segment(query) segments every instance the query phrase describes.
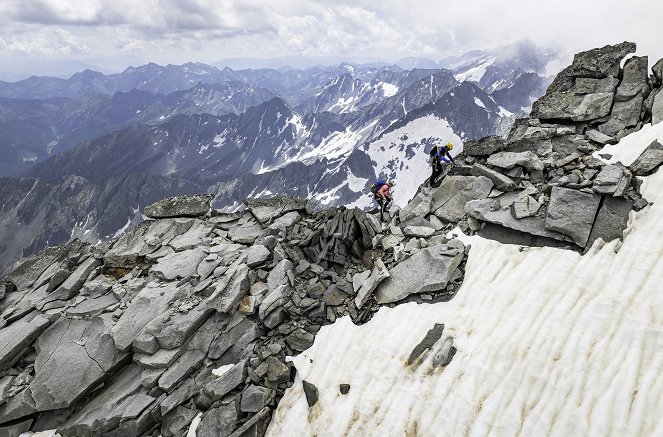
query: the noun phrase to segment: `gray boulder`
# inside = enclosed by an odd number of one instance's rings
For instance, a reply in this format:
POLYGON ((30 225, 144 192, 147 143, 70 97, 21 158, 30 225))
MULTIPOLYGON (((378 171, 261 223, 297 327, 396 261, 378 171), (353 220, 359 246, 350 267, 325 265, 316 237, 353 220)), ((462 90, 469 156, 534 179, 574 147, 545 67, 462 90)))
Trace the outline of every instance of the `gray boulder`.
POLYGON ((15 285, 18 291, 25 291, 51 266, 57 263, 66 256, 67 250, 67 246, 59 246, 57 247, 49 248, 19 263, 5 278, 5 280, 15 285))
POLYGON ((468 216, 479 220, 491 223, 531 235, 564 241, 570 241, 570 238, 563 234, 546 229, 545 224, 545 218, 536 216, 519 219, 514 218, 510 210, 511 204, 518 198, 519 193, 512 192, 503 194, 496 198, 472 201, 467 203, 465 209, 468 216))
POLYGON ((454 222, 460 220, 465 214, 464 208, 468 201, 485 198, 489 195, 493 185, 491 180, 482 176, 446 176, 440 185, 431 195, 431 209, 438 218, 450 222, 454 222))
POLYGON ((655 80, 657 83, 657 85, 661 85, 663 82, 663 59, 659 59, 652 67, 652 70, 655 80))
POLYGON ((593 182, 592 188, 596 193, 608 195, 612 195, 618 197, 623 196, 628 188, 631 178, 631 174, 625 169, 617 165, 610 164, 603 167, 595 178, 593 182))
POLYGON ((157 278, 171 281, 175 279, 189 277, 196 274, 198 266, 205 258, 208 255, 199 247, 197 248, 171 254, 159 259, 156 265, 152 267, 151 271, 157 278))
POLYGON ((586 246, 595 218, 597 214, 600 201, 600 196, 571 189, 557 187, 553 187, 550 201, 548 205, 547 213, 545 224, 546 229, 559 232, 572 237, 575 243, 582 248, 586 246))
POLYGON ((200 423, 196 431, 196 437, 209 437, 230 436, 236 428, 239 420, 239 415, 237 401, 234 399, 229 402, 210 409, 204 414, 200 423))
POLYGON ((435 229, 425 226, 406 226, 403 230, 404 235, 408 237, 416 237, 425 238, 429 237, 435 233, 435 229))
MULTIPOLYGON (((355 275, 356 279, 359 275, 363 275, 358 278, 360 283, 358 288, 356 288, 357 292, 357 296, 355 298, 355 303, 358 309, 362 308, 379 285, 383 280, 390 276, 390 273, 384 264, 381 259, 377 259, 374 268, 370 273, 367 271, 362 274, 355 275)), ((354 277, 353 279, 353 286, 354 284, 354 277)))
POLYGON ((183 196, 177 196, 164 199, 146 207, 144 213, 147 217, 157 219, 179 217, 200 217, 210 213, 211 207, 212 195, 187 195, 183 196))
POLYGON ((656 92, 656 93, 653 99, 652 110, 652 124, 656 124, 663 121, 663 87, 656 92))
POLYGON ((663 145, 657 141, 653 141, 629 167, 635 176, 646 176, 663 163, 663 145))
POLYGON ((111 332, 117 348, 121 350, 126 350, 138 336, 143 329, 152 321, 167 311, 172 303, 185 294, 185 289, 177 287, 177 283, 172 283, 161 285, 154 283, 148 283, 133 299, 127 308, 113 327, 111 332))
POLYGON ((643 104, 644 98, 643 94, 639 94, 628 101, 618 101, 614 102, 609 120, 599 126, 599 130, 609 136, 613 136, 619 139, 631 132, 626 128, 634 128, 638 123, 640 119, 640 115, 643 104))
POLYGON ((648 89, 648 60, 647 56, 633 56, 625 62, 623 70, 622 79, 615 93, 615 101, 626 101, 630 100, 639 94, 644 94, 648 89))
POLYGON ((399 211, 399 217, 402 223, 417 217, 424 217, 430 213, 431 209, 431 201, 428 195, 430 193, 422 191, 415 196, 410 202, 399 211))
POLYGON ((309 408, 313 406, 317 403, 319 397, 319 393, 317 387, 313 384, 303 380, 302 382, 303 388, 307 402, 309 408))
POLYGON ((606 135, 606 134, 598 130, 594 129, 588 129, 585 134, 589 139, 600 144, 614 144, 618 142, 618 140, 611 136, 606 135))
POLYGON ((623 238, 623 231, 627 225, 630 211, 633 210, 633 202, 627 199, 611 197, 605 197, 603 202, 600 208, 588 239, 587 248, 591 247, 595 240, 599 238, 606 242, 623 238))
POLYGON ((242 412, 252 412, 254 413, 259 411, 272 402, 274 392, 268 388, 254 385, 249 385, 243 392, 241 396, 241 402, 240 407, 242 412))
POLYGON ((282 216, 275 219, 269 227, 273 229, 280 229, 285 230, 292 226, 301 220, 301 215, 296 211, 292 211, 287 213, 282 216))
POLYGON ((534 153, 530 151, 524 152, 499 152, 490 156, 487 160, 487 164, 496 167, 504 169, 511 169, 516 166, 520 166, 530 170, 544 170, 544 165, 540 158, 534 153))
POLYGON ((204 389, 205 393, 215 401, 220 399, 233 390, 245 381, 247 373, 247 368, 248 360, 245 359, 234 365, 222 375, 206 384, 204 389))
POLYGON ((288 197, 274 197, 267 199, 245 199, 244 202, 248 209, 259 222, 263 224, 268 224, 276 218, 281 216, 286 213, 292 211, 310 212, 310 208, 309 201, 305 199, 300 199, 288 197))
POLYGON ((31 345, 34 340, 50 325, 49 319, 38 311, 33 311, 24 317, 0 330, 0 373, 12 366, 13 362, 19 359, 24 349, 31 345))
POLYGON ((482 156, 491 155, 506 148, 506 141, 502 138, 498 136, 488 136, 479 139, 466 142, 463 146, 463 151, 466 156, 482 156))
POLYGON ((38 410, 43 411, 69 407, 76 399, 96 386, 115 370, 118 365, 125 359, 126 355, 117 349, 110 333, 112 325, 112 316, 109 314, 91 319, 61 319, 45 331, 36 342, 37 358, 35 362, 35 378, 29 385, 38 410))
POLYGON ((486 177, 492 181, 496 189, 505 192, 509 191, 513 191, 516 187, 516 183, 509 177, 491 169, 480 164, 476 164, 472 166, 471 173, 474 176, 482 176, 486 177))
POLYGON ((246 263, 249 267, 254 268, 261 265, 271 257, 271 252, 264 245, 256 244, 249 248, 246 252, 246 263))
POLYGON ((228 236, 229 239, 236 243, 247 244, 253 244, 263 231, 260 225, 254 222, 255 223, 249 223, 238 227, 234 227, 229 231, 228 236))
POLYGON ((523 219, 523 218, 535 216, 541 208, 541 204, 529 194, 523 193, 517 197, 511 206, 510 209, 512 216, 517 219, 523 219))
POLYGON ((399 301, 411 295, 426 292, 442 291, 453 276, 456 269, 463 259, 464 251, 452 246, 444 244, 439 244, 421 250, 397 265, 389 271, 390 276, 382 281, 374 292, 378 303, 383 304, 399 301))
POLYGON ((425 336, 415 347, 408 358, 407 365, 413 364, 425 351, 430 349, 442 336, 444 328, 444 324, 439 324, 435 323, 433 327, 429 330, 425 336))
MULTIPOLYGON (((125 367, 102 392, 85 404, 83 408, 68 419, 65 423, 58 427, 58 432, 63 436, 84 436, 101 435, 118 428, 121 423, 137 418, 141 413, 157 399, 148 395, 145 390, 140 388, 142 370, 140 366, 132 364, 125 367)), ((117 433, 122 436, 129 434, 117 433)))

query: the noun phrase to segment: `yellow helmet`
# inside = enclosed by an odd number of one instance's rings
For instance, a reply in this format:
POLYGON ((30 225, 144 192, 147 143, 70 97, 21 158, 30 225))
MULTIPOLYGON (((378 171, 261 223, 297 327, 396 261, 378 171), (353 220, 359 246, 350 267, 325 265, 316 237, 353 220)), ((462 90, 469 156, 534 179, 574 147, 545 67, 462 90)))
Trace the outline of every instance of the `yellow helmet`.
POLYGON ((448 149, 449 150, 453 150, 453 144, 451 143, 447 143, 446 146, 448 149))

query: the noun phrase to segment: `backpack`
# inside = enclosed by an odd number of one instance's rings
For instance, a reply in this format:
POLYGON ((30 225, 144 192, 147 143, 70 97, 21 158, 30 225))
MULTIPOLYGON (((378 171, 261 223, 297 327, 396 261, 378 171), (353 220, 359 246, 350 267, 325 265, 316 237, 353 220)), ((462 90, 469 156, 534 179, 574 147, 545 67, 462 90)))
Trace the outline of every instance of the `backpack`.
POLYGON ((387 183, 382 179, 380 178, 373 184, 372 184, 370 188, 372 193, 375 194, 376 194, 379 189, 384 185, 387 183))

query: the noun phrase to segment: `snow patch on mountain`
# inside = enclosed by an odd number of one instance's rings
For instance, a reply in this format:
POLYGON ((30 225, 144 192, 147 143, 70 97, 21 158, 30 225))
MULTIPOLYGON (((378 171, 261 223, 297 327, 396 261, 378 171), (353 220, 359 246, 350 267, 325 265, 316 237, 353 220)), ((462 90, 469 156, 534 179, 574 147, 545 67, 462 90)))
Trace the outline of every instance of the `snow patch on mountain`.
MULTIPOLYGON (((371 159, 377 176, 395 180, 394 197, 395 203, 400 206, 406 205, 412 199, 421 183, 430 175, 430 167, 428 161, 428 152, 433 145, 439 143, 445 144, 449 142, 454 143, 453 155, 458 154, 462 149, 462 141, 445 120, 433 115, 429 115, 412 120, 407 124, 384 135, 378 139, 362 147, 371 159)), ((363 200, 366 205, 354 205, 357 206, 369 206, 371 201, 370 197, 363 200)))
POLYGON ((611 145, 606 145, 598 151, 594 152, 593 156, 598 159, 610 164, 614 164, 620 162, 625 165, 631 165, 644 151, 651 143, 657 140, 663 143, 663 123, 658 123, 654 125, 650 124, 645 125, 638 131, 630 134, 620 140, 617 144, 611 145), (609 154, 613 156, 609 159, 606 159, 600 156, 603 154, 609 154))
POLYGON ((524 248, 475 237, 461 237, 471 245, 464 283, 453 301, 428 305, 408 304, 382 309, 366 325, 356 326, 346 317, 320 330, 312 347, 294 359, 298 378, 279 404, 267 435, 434 435, 438 436, 531 435, 662 435, 663 389, 662 323, 663 305, 659 282, 663 271, 663 197, 663 171, 643 179, 642 193, 654 206, 631 216, 627 239, 605 245, 599 240, 586 256, 558 248, 524 248), (436 322, 445 324, 443 339, 452 338, 457 352, 448 366, 433 368, 434 350, 412 365, 405 364, 410 353, 436 322), (301 380, 314 384, 319 392, 318 403, 309 410, 302 388, 301 380), (350 384, 347 395, 339 394, 339 384, 350 384))
POLYGON ((493 56, 480 60, 478 63, 471 66, 466 70, 456 74, 455 75, 456 80, 460 82, 466 81, 470 81, 479 82, 483 77, 486 72, 486 69, 495 62, 496 58, 495 56, 493 56))

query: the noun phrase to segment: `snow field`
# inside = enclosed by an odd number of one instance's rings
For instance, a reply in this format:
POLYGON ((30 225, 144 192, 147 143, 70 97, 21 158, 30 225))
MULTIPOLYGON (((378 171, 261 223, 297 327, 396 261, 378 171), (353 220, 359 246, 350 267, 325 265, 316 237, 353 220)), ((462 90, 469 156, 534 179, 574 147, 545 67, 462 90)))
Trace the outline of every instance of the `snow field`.
MULTIPOLYGON (((663 353, 663 294, 659 283, 663 270, 663 171, 644 179, 642 193, 654 205, 632 216, 624 243, 598 241, 586 256, 555 248, 522 248, 476 237, 460 237, 472 246, 463 285, 452 302, 429 305, 408 304, 381 309, 369 323, 356 327, 347 317, 321 329, 311 349, 293 359, 298 371, 298 380, 286 393, 273 418, 267 435, 466 436, 663 435, 663 353), (445 323, 444 336, 451 336, 458 351, 448 367, 432 370, 429 356, 419 365, 405 366, 406 358, 434 323, 445 323), (320 395, 318 403, 309 410, 300 380, 316 384, 320 395), (352 385, 348 395, 341 395, 338 387, 342 382, 352 385)), ((631 137, 624 144, 638 144, 643 150, 649 143, 643 132, 639 141, 631 137)), ((618 159, 627 160, 625 149, 618 159)))

